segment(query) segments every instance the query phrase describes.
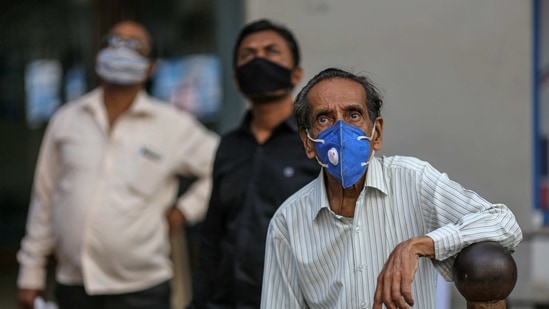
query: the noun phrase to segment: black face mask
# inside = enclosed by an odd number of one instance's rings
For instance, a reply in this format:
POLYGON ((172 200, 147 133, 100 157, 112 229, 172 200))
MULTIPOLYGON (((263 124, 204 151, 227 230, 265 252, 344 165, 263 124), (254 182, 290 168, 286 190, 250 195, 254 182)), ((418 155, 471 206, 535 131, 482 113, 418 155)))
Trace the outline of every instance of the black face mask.
POLYGON ((241 91, 246 95, 250 95, 274 91, 284 89, 288 89, 292 88, 291 77, 292 70, 286 68, 275 63, 260 57, 257 57, 247 63, 236 68, 235 71, 236 77, 241 91))

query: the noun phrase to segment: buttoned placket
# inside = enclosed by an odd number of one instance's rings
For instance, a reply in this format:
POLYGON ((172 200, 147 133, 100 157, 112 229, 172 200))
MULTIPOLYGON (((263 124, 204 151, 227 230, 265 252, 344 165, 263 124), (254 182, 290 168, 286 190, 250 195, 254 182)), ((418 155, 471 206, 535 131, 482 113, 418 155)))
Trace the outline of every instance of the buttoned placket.
MULTIPOLYGON (((101 205, 103 201, 105 188, 109 173, 111 172, 113 164, 113 158, 116 141, 116 127, 109 128, 107 122, 106 114, 96 110, 95 111, 92 116, 97 124, 98 128, 102 133, 105 139, 102 145, 103 151, 102 157, 100 161, 100 181, 97 186, 94 193, 94 197, 92 201, 90 201, 89 213, 87 214, 85 231, 83 239, 82 252, 82 264, 83 278, 86 286, 94 286, 93 273, 89 272, 90 267, 89 263, 93 263, 87 251, 89 249, 90 234, 92 230, 90 226, 94 220, 98 205, 101 205)), ((95 146, 100 147, 100 145, 95 146)))
POLYGON ((365 190, 362 190, 356 202, 353 224, 353 250, 355 266, 355 282, 356 308, 365 309, 368 305, 368 300, 364 298, 366 294, 365 287, 365 272, 364 257, 360 249, 365 240, 362 226, 363 222, 361 217, 364 211, 363 207, 365 207, 364 202, 364 198, 365 190))

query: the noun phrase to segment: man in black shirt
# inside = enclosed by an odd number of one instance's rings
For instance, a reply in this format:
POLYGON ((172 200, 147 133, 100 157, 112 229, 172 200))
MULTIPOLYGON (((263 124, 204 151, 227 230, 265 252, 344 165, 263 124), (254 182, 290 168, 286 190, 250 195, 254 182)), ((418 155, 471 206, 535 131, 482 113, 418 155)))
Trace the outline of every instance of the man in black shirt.
POLYGON ((303 73, 299 63, 300 58, 298 45, 291 32, 284 27, 267 20, 260 20, 246 25, 241 31, 234 48, 234 71, 238 88, 251 103, 251 108, 245 116, 240 127, 222 137, 214 162, 213 189, 207 216, 202 225, 198 265, 194 275, 193 300, 189 308, 260 308, 266 232, 271 217, 284 200, 319 174, 320 168, 316 161, 306 159, 296 125, 292 117, 293 104, 292 91, 301 79, 303 73))

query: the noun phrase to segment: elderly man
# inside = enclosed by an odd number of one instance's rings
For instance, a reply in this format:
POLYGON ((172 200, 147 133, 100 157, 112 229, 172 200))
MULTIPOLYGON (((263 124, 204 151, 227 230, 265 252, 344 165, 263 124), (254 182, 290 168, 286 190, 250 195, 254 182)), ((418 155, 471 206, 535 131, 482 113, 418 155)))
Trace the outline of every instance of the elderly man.
POLYGON ((512 250, 522 240, 522 234, 513 214, 505 205, 489 203, 474 192, 465 189, 429 164, 416 158, 399 156, 375 157, 374 152, 382 148, 383 119, 381 115, 382 98, 370 79, 338 69, 327 69, 312 78, 298 95, 293 109, 307 157, 318 161, 324 170, 318 178, 287 199, 272 218, 268 231, 261 308, 376 308, 410 308, 435 309, 435 297, 437 268, 447 279, 451 279, 451 267, 455 256, 466 246, 481 241, 495 241, 512 250))

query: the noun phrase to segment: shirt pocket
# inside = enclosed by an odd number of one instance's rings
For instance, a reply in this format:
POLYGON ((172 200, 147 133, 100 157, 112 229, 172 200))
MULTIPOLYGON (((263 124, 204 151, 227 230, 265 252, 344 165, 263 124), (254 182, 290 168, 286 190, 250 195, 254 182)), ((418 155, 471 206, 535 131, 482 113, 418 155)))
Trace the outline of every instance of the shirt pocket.
POLYGON ((151 196, 158 189, 165 177, 165 158, 159 153, 143 147, 139 151, 134 170, 130 173, 129 186, 131 190, 145 197, 151 196))

